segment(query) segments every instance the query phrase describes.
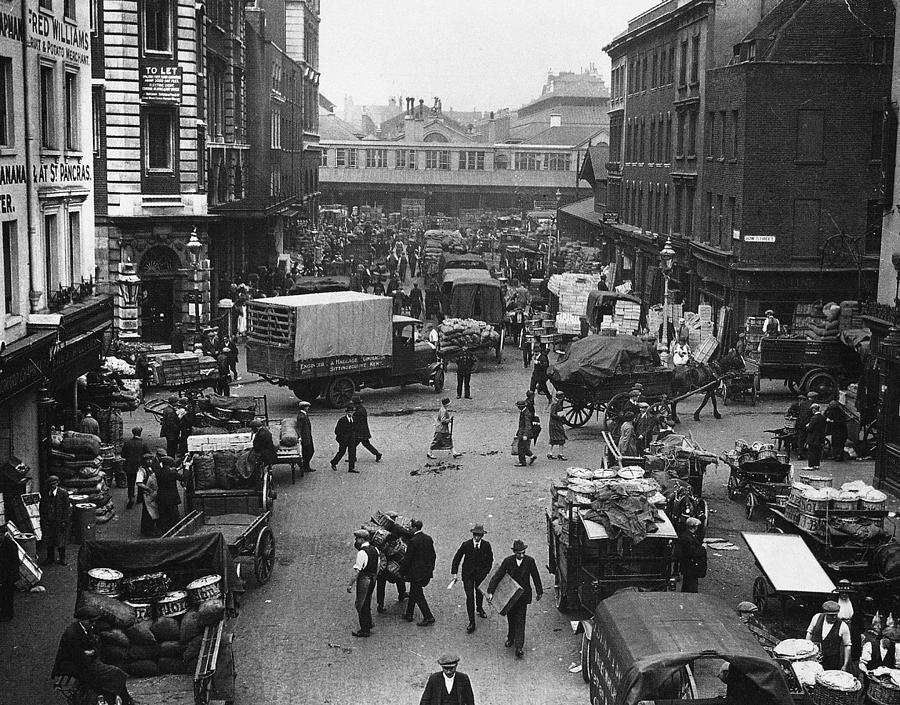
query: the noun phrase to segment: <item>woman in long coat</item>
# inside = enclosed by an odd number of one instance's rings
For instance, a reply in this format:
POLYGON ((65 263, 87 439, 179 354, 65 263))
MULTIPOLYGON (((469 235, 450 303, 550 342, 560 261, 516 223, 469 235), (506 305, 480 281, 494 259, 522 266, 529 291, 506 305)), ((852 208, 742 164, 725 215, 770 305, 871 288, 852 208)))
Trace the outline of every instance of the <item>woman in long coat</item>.
POLYGON ((562 453, 563 448, 567 440, 567 435, 565 431, 565 427, 561 413, 564 394, 563 392, 557 391, 555 399, 551 405, 549 411, 549 443, 550 447, 547 455, 548 459, 553 459, 568 460, 562 453), (558 448, 554 455, 554 447, 558 448))
POLYGON ((142 510, 140 531, 143 536, 155 536, 157 532, 157 522, 159 518, 159 513, 157 501, 158 487, 154 464, 155 460, 151 454, 145 454, 142 465, 138 472, 136 480, 136 485, 141 491, 142 510))

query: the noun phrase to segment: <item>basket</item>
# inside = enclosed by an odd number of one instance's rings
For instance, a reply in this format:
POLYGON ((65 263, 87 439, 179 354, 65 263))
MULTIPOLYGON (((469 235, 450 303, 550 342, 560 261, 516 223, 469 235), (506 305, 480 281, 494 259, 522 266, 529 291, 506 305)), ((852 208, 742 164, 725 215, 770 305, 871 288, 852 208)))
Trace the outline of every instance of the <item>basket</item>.
POLYGON ((843 499, 834 499, 831 508, 836 511, 850 511, 858 509, 859 499, 855 497, 852 499, 847 498, 843 499))
POLYGON ((383 528, 388 528, 392 521, 390 517, 379 509, 372 515, 372 521, 379 526, 383 528))
POLYGON ((884 681, 869 677, 866 694, 869 700, 878 705, 900 705, 900 687, 889 681, 884 681))
POLYGON ((818 517, 804 512, 800 512, 797 519, 797 523, 798 527, 807 531, 818 534, 824 532, 826 523, 824 518, 818 517))
POLYGON ((187 591, 191 601, 194 604, 198 604, 208 599, 221 597, 221 576, 217 575, 208 575, 193 581, 187 585, 187 591))
POLYGON ((861 702, 862 696, 862 686, 857 679, 854 688, 849 690, 839 690, 823 684, 822 677, 830 672, 826 671, 816 676, 816 681, 812 695, 812 700, 815 705, 856 705, 861 702))
POLYGON ((794 504, 788 503, 785 508, 785 516, 787 520, 795 524, 799 522, 800 511, 798 506, 794 504))
POLYGON ((874 500, 863 498, 859 500, 859 508, 866 511, 883 511, 885 508, 885 500, 882 499, 878 500, 874 500))
POLYGON ((812 514, 818 511, 824 512, 828 510, 830 505, 831 500, 827 499, 811 499, 806 497, 802 497, 800 503, 800 508, 802 512, 812 514))
POLYGON ((833 478, 829 476, 818 475, 813 473, 802 473, 798 477, 799 481, 816 489, 820 489, 833 486, 833 478))

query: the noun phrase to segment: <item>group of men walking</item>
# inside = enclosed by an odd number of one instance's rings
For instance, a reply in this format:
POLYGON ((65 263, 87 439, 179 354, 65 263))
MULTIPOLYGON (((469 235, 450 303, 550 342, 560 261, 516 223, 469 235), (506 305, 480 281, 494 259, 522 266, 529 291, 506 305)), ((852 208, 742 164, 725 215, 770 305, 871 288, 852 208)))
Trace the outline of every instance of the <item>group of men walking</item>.
POLYGON ((383 454, 371 444, 372 435, 368 423, 368 414, 360 396, 355 394, 352 403, 345 408, 345 413, 338 420, 335 427, 335 438, 338 444, 338 449, 330 464, 332 470, 337 470, 337 465, 346 453, 349 466, 348 473, 360 473, 356 468, 357 455, 356 450, 360 444, 374 456, 376 462, 380 462, 383 454))

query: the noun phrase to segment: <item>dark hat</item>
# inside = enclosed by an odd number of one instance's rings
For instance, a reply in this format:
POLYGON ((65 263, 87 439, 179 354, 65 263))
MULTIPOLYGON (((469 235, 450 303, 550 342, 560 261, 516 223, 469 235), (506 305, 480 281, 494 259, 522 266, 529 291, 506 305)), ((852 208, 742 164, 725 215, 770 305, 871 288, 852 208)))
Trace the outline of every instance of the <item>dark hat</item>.
POLYGON ((149 451, 146 451, 142 454, 142 458, 153 458, 154 456, 154 454, 153 453, 149 451))
POLYGON ((133 436, 139 436, 143 433, 143 428, 139 426, 137 426, 132 429, 133 436))
POLYGON ((450 652, 446 652, 439 657, 437 661, 440 666, 458 665, 460 658, 456 653, 450 652))
POLYGON ((534 398, 535 394, 533 390, 530 390, 526 391, 526 398, 528 398, 529 399, 534 398))
POLYGON ((478 534, 483 535, 486 533, 483 524, 475 524, 471 529, 471 534, 478 534))
POLYGON ((362 402, 361 396, 359 395, 355 395, 351 398, 354 404, 358 404, 362 402))
POLYGON ((418 530, 422 529, 423 525, 423 523, 420 519, 416 518, 415 518, 411 520, 410 524, 413 529, 418 530))
POLYGON ((856 591, 850 581, 846 579, 841 579, 833 592, 841 594, 851 593, 855 593, 856 591))
POLYGON ((47 482, 50 483, 54 482, 58 484, 60 482, 60 478, 55 475, 51 475, 47 477, 47 482))
POLYGON ((811 391, 807 393, 807 398, 810 399, 817 399, 819 395, 818 394, 818 393, 814 391, 811 391))
POLYGON ((772 315, 774 316, 774 312, 772 309, 768 309, 765 311, 765 315, 767 316, 772 315))
POLYGON ((167 468, 176 467, 177 461, 170 456, 166 455, 160 458, 160 461, 163 467, 167 468))
POLYGON ((830 600, 823 603, 822 608, 823 612, 836 614, 839 612, 840 608, 837 602, 830 600))
POLYGON ((737 607, 738 614, 745 613, 754 613, 758 611, 758 607, 754 603, 747 601, 741 601, 737 607))
POLYGON ((444 397, 443 399, 442 397, 441 403, 444 405, 450 404, 450 400, 451 401, 449 397, 444 397))
POLYGON ((353 412, 357 409, 356 408, 353 404, 349 404, 345 409, 346 412, 351 413, 349 412, 353 412))
POLYGON ((516 402, 516 406, 520 408, 523 408, 527 406, 527 402, 524 400, 520 400, 516 402))
POLYGON ((640 396, 642 392, 638 389, 634 389, 630 390, 629 395, 631 397, 636 396, 640 396))
POLYGON ((515 539, 512 545, 513 552, 522 551, 527 550, 527 545, 521 539, 515 539))
POLYGON ((249 427, 252 429, 257 429, 262 427, 262 422, 257 419, 254 419, 249 422, 249 427))
POLYGON ((302 409, 305 409, 311 407, 311 403, 307 401, 303 400, 299 402, 298 403, 298 407, 302 409))
POLYGON ((643 389, 643 384, 638 382, 633 384, 632 387, 633 390, 642 391, 643 389))
POLYGON ((364 529, 358 529, 353 532, 354 538, 360 538, 368 540, 370 537, 370 532, 364 529))

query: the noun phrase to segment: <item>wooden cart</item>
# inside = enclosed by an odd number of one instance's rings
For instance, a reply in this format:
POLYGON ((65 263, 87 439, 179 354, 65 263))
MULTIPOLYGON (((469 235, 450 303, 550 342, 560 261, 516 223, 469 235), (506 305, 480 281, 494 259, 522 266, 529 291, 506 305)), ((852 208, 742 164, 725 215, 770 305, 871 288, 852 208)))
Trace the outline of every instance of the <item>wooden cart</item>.
POLYGON ((860 365, 859 356, 850 348, 837 340, 817 341, 798 338, 763 338, 760 343, 759 378, 784 380, 793 393, 816 391, 821 402, 826 403, 837 398, 841 382, 852 381, 860 365))
POLYGON ((740 457, 733 454, 726 454, 720 457, 729 465, 730 472, 726 488, 729 499, 736 500, 743 497, 745 501, 746 515, 748 519, 753 519, 760 509, 772 507, 784 510, 790 494, 792 466, 788 463, 775 460, 752 460, 741 463, 740 457))

